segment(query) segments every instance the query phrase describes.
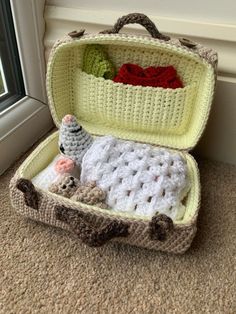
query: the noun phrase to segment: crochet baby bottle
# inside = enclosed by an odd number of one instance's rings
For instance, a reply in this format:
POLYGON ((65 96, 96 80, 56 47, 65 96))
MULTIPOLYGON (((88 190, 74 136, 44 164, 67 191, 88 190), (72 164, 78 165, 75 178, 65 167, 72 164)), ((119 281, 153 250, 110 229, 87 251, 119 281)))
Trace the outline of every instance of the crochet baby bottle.
POLYGON ((77 165, 80 165, 83 157, 85 153, 92 144, 93 140, 92 136, 87 132, 83 129, 81 125, 79 125, 75 117, 75 116, 68 114, 63 118, 59 133, 59 147, 62 154, 70 158, 75 161, 77 165))

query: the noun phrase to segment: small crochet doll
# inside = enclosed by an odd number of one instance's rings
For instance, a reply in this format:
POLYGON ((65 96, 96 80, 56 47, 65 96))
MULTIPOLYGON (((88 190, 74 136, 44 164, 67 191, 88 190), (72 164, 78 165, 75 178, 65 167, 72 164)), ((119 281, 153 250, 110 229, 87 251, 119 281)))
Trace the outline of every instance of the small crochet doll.
POLYGON ((74 161, 61 155, 57 155, 47 167, 38 174, 32 179, 32 183, 36 186, 42 189, 47 190, 48 190, 49 186, 58 179, 65 173, 69 173, 74 176, 78 178, 80 177, 80 168, 76 165, 74 161))
POLYGON ((82 70, 88 74, 91 74, 97 77, 102 77, 106 79, 112 79, 115 75, 115 68, 111 61, 110 61, 105 49, 102 45, 95 44, 91 44, 86 46, 83 57, 83 65, 82 70))
POLYGON ((61 195, 67 198, 71 198, 72 200, 84 203, 88 205, 94 205, 107 210, 108 206, 105 202, 106 194, 103 190, 96 186, 96 182, 90 182, 86 184, 82 185, 79 180, 75 178, 69 174, 64 174, 60 178, 49 187, 49 191, 56 194, 61 195))
POLYGON ((64 196, 64 197, 69 198, 74 194, 79 185, 79 180, 67 173, 66 173, 61 176, 52 184, 51 185, 48 190, 53 193, 64 196))
POLYGON ((77 122, 76 118, 72 115, 68 115, 63 118, 59 133, 59 148, 62 154, 70 158, 75 161, 78 166, 80 165, 83 157, 85 153, 92 144, 93 140, 92 136, 83 129, 77 122))
POLYGON ((72 200, 81 202, 90 205, 94 205, 101 208, 106 209, 108 208, 108 206, 105 202, 106 198, 106 194, 102 189, 97 186, 95 181, 93 182, 89 182, 83 185, 80 184, 74 194, 71 198, 72 200))

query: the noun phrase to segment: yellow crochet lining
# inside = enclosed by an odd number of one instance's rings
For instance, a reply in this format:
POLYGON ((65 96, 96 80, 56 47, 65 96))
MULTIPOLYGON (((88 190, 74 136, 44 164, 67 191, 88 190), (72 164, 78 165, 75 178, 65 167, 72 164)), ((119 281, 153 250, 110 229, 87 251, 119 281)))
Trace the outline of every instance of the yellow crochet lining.
POLYGON ((64 115, 68 113, 75 114, 79 121, 90 133, 99 135, 110 134, 121 138, 139 141, 179 149, 189 149, 195 146, 204 129, 208 116, 214 89, 214 71, 211 65, 192 52, 171 46, 167 43, 145 38, 100 35, 87 37, 60 45, 51 56, 48 64, 47 87, 51 110, 54 121, 58 127, 64 115), (152 65, 174 65, 186 88, 173 90, 169 89, 125 85, 94 77, 81 71, 84 46, 91 43, 99 43, 105 46, 112 61, 118 69, 123 63, 128 62, 136 63, 144 67, 152 65))
MULTIPOLYGON (((186 150, 195 146, 204 129, 207 121, 214 90, 214 71, 211 65, 197 55, 190 51, 177 47, 172 46, 167 43, 152 39, 118 35, 95 35, 72 41, 67 38, 65 44, 61 43, 53 52, 48 63, 47 86, 50 107, 55 124, 59 127, 63 116, 68 113, 75 114, 81 124, 91 133, 97 135, 111 134, 118 137, 177 149, 186 150), (92 43, 97 43, 105 45, 109 55, 117 69, 125 62, 136 63, 144 67, 152 65, 174 65, 186 88, 173 90, 158 88, 130 86, 114 83, 112 81, 96 78, 81 71, 83 51, 86 45, 92 43)), ((20 176, 31 179, 48 165, 58 152, 58 132, 56 132, 39 145, 36 149, 26 160, 18 170, 20 176)), ((182 220, 174 222, 179 225, 191 225, 196 218, 200 200, 200 188, 198 168, 196 163, 191 155, 183 151, 182 155, 186 158, 191 182, 191 187, 186 200, 186 211, 182 220)), ((134 218, 128 214, 110 211, 110 215, 134 218)), ((92 208, 103 213, 108 211, 96 207, 92 208)), ((136 220, 150 220, 146 217, 135 217, 136 220)), ((79 203, 68 200, 72 207, 79 203)), ((87 205, 83 207, 92 207, 87 205)))
MULTIPOLYGON (((44 169, 59 152, 58 149, 58 131, 51 135, 38 146, 23 163, 18 170, 19 176, 26 178, 30 180, 37 174, 44 169)), ((185 157, 187 161, 189 174, 191 183, 191 188, 187 196, 186 203, 186 211, 183 219, 179 221, 175 221, 176 224, 183 225, 190 225, 196 214, 200 200, 200 190, 199 175, 197 165, 195 161, 191 155, 186 152, 182 152, 183 156, 185 157)), ((129 214, 116 212, 114 211, 109 211, 109 215, 120 216, 130 218, 134 218, 138 220, 150 220, 146 217, 136 216, 135 217, 129 214)), ((93 207, 94 209, 103 213, 107 213, 108 211, 97 207, 93 207)), ((72 207, 78 205, 78 202, 68 200, 72 207)), ((83 204, 84 207, 92 207, 87 205, 83 204)))

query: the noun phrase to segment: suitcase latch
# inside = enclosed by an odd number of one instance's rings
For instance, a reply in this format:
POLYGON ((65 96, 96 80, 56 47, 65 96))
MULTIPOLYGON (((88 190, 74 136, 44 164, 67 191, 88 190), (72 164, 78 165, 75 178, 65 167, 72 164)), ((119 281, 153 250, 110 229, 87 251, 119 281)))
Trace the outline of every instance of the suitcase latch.
POLYGON ((179 38, 180 43, 185 46, 189 48, 193 48, 196 47, 197 44, 194 42, 186 38, 179 38))
POLYGON ((85 32, 85 29, 80 29, 82 30, 78 31, 75 30, 67 34, 72 38, 79 38, 83 36, 85 32))

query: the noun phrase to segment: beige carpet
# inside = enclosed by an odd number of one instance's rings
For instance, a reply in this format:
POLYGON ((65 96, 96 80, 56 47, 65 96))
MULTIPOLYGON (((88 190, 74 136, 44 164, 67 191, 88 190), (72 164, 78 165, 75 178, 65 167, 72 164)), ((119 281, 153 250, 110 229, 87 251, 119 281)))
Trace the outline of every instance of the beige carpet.
MULTIPOLYGON (((84 313, 88 314, 101 313, 139 313, 179 313, 184 314, 191 313, 221 313, 225 314, 236 313, 235 293, 236 289, 235 251, 236 241, 236 167, 225 165, 220 163, 201 160, 200 167, 202 186, 202 207, 200 212, 198 233, 191 248, 185 255, 179 256, 170 255, 129 246, 114 244, 98 249, 88 248, 64 231, 56 229, 24 219, 17 214, 11 207, 8 194, 8 182, 16 169, 12 169, 0 178, 0 223, 1 241, 0 264, 1 279, 0 286, 0 313, 50 313, 84 313)), ((18 167, 23 158, 14 167, 18 167)))

